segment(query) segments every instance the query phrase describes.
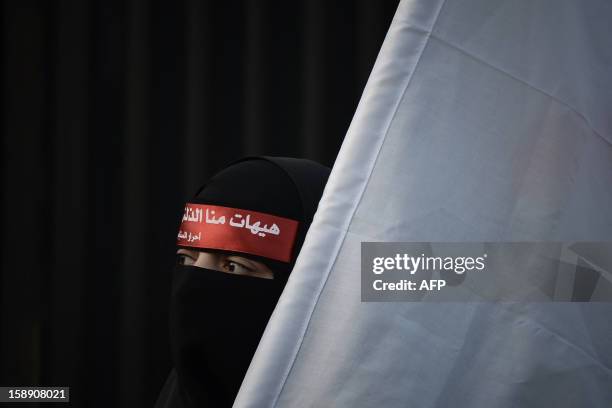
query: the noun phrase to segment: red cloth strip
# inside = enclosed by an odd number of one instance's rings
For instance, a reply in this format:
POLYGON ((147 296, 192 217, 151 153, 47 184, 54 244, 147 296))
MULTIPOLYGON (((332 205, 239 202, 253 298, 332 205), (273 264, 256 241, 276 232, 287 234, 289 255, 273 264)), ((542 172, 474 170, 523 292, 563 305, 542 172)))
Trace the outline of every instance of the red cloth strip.
POLYGON ((177 245, 184 247, 193 247, 205 249, 215 249, 241 252, 290 263, 299 221, 254 211, 213 205, 187 203, 177 238, 177 245))

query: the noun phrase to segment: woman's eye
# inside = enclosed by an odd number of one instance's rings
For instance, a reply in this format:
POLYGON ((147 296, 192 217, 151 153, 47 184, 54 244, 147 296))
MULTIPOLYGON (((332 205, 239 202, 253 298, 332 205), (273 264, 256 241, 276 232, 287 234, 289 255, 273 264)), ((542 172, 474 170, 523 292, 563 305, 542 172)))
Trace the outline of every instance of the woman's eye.
POLYGON ((245 266, 237 262, 231 261, 226 261, 223 266, 226 271, 231 273, 242 274, 247 274, 253 271, 252 270, 252 269, 245 266))
POLYGON ((193 265, 194 263, 194 259, 187 255, 183 254, 177 254, 177 264, 182 265, 193 265))

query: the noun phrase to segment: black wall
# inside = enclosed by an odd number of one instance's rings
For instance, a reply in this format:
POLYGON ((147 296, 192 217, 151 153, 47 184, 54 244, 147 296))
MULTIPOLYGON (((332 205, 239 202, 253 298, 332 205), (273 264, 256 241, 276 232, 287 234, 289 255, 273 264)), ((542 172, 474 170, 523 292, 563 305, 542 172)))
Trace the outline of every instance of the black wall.
POLYGON ((397 4, 397 0, 310 1, 192 1, 156 2, 149 1, 6 0, 2 3, 1 60, 2 77, 1 218, 2 232, 0 286, 0 386, 54 385, 71 387, 71 406, 120 407, 151 407, 171 366, 167 336, 167 306, 176 232, 185 200, 216 170, 242 155, 259 154, 307 157, 332 166, 397 4))

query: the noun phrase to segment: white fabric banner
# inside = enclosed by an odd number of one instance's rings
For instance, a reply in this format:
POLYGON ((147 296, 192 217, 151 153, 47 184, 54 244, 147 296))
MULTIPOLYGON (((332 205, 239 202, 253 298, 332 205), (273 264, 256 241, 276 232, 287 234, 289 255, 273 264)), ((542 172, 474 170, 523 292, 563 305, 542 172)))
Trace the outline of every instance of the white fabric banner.
POLYGON ((294 270, 255 355, 234 406, 243 407, 602 407, 612 407, 612 303, 366 303, 360 301, 360 245, 361 241, 612 241, 612 2, 605 0, 413 0, 400 3, 332 172, 316 216, 294 270))

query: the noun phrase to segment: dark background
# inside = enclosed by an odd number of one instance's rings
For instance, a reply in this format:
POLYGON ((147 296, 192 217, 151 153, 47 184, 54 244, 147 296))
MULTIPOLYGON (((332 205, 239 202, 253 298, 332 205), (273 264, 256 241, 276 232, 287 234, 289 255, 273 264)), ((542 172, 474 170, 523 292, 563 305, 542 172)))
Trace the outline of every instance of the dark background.
POLYGON ((185 201, 212 173, 234 159, 250 153, 304 157, 332 166, 397 4, 397 0, 310 1, 177 1, 160 3, 142 0, 120 1, 60 1, 4 0, 1 11, 2 127, 1 197, 2 231, 0 287, 0 386, 70 386, 72 406, 119 407, 151 407, 171 367, 167 335, 167 307, 176 232, 185 201))

